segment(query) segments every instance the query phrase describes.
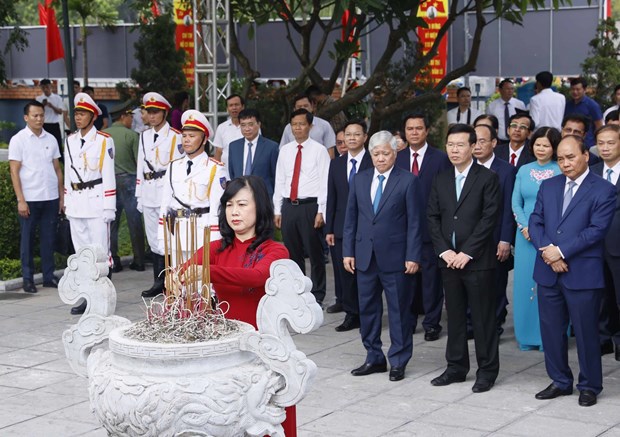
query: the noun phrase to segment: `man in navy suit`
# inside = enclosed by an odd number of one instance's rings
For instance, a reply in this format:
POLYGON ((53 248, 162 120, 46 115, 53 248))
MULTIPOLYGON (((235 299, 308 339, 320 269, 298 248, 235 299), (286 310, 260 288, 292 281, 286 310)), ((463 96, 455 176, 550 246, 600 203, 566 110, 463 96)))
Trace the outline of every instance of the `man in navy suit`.
POLYGON ((535 207, 529 219, 529 234, 532 242, 540 251, 534 265, 534 279, 538 285, 538 293, 541 333, 547 372, 552 381, 548 387, 536 395, 536 399, 551 399, 559 396, 573 394, 573 375, 568 364, 567 328, 570 320, 575 332, 580 370, 577 387, 580 392, 579 405, 588 407, 597 403, 597 396, 602 390, 602 369, 599 342, 598 323, 600 307, 604 286, 604 238, 611 223, 616 205, 616 191, 613 185, 588 170, 588 154, 582 137, 570 135, 563 138, 557 149, 557 161, 563 174, 546 180, 540 186, 535 207))
POLYGON ((237 177, 245 175, 253 175, 262 177, 267 187, 270 196, 273 196, 276 168, 279 150, 279 145, 273 141, 263 137, 260 133, 261 126, 260 113, 255 109, 243 109, 239 114, 240 127, 243 138, 234 141, 230 143, 228 153, 228 169, 231 180, 237 177))
MULTIPOLYGON (((450 161, 445 153, 431 146, 427 142, 430 124, 427 116, 419 113, 415 113, 406 116, 404 122, 405 138, 409 147, 400 151, 396 159, 396 166, 411 172, 420 180, 421 202, 417 207, 421 209, 422 218, 426 217, 426 210, 433 180, 436 174, 451 167, 450 161)), ((414 302, 412 306, 413 328, 415 330, 418 312, 423 312, 425 315, 422 323, 425 333, 425 341, 438 341, 442 327, 440 323, 444 301, 443 288, 438 266, 438 260, 434 252, 426 220, 422 219, 422 248, 421 271, 413 278, 414 302), (421 299, 423 311, 419 310, 421 299)))
POLYGON ((509 271, 513 268, 514 262, 511 252, 511 247, 514 243, 516 228, 516 223, 513 215, 511 202, 516 176, 516 168, 504 161, 497 158, 494 154, 494 150, 497 144, 497 134, 494 128, 487 125, 480 125, 475 128, 478 143, 474 146, 473 155, 479 164, 489 169, 497 174, 499 178, 501 197, 501 204, 498 219, 494 233, 494 239, 497 246, 497 262, 495 287, 496 295, 496 313, 498 334, 504 333, 502 326, 506 319, 508 302, 506 291, 509 271))
POLYGON ((507 129, 507 134, 509 139, 509 143, 498 145, 495 150, 495 156, 507 162, 518 169, 525 164, 532 162, 536 159, 533 155, 528 146, 528 139, 530 135, 535 129, 535 123, 528 113, 518 112, 510 117, 507 129))
POLYGON ((343 242, 344 267, 350 274, 357 273, 362 342, 367 351, 365 363, 351 372, 354 376, 358 376, 387 371, 386 359, 382 350, 381 333, 381 323, 383 311, 382 291, 384 290, 388 307, 388 316, 391 345, 387 355, 391 366, 389 377, 390 381, 398 381, 404 378, 405 368, 412 355, 413 343, 412 339, 411 308, 412 301, 411 278, 418 270, 421 257, 421 225, 419 180, 409 172, 394 166, 397 153, 397 142, 393 135, 386 131, 380 131, 373 135, 369 142, 369 151, 375 168, 359 172, 353 180, 350 190, 344 227, 343 242))
POLYGON ((476 393, 485 392, 491 389, 497 377, 499 369, 498 337, 496 328, 494 283, 497 264, 496 250, 497 246, 493 237, 500 208, 500 188, 497 174, 473 161, 473 150, 476 143, 476 133, 473 127, 463 124, 455 124, 448 131, 446 149, 450 160, 454 167, 438 174, 433 182, 427 212, 429 229, 436 255, 440 258, 440 265, 446 297, 446 308, 449 322, 446 352, 447 369, 430 383, 436 387, 464 381, 470 368, 466 329, 467 309, 470 307, 478 369, 472 391, 476 393))
POLYGON ((343 323, 334 329, 339 332, 348 331, 360 327, 357 282, 355 276, 344 269, 342 251, 343 230, 349 192, 349 186, 358 172, 372 167, 372 160, 364 148, 367 137, 367 124, 361 120, 353 120, 346 123, 343 136, 347 146, 347 152, 331 161, 328 176, 328 187, 325 231, 327 244, 331 247, 335 281, 339 280, 341 295, 336 296, 337 300, 336 305, 340 303, 346 314, 343 323))
MULTIPOLYGON (((615 359, 620 362, 620 217, 620 196, 619 196, 611 226, 605 238, 604 266, 605 280, 605 292, 603 296, 599 325, 599 329, 601 349, 601 354, 613 353, 615 348, 615 359)), ((620 125, 607 125, 598 129, 595 134, 597 147, 602 161, 590 167, 591 171, 607 180, 615 186, 617 193, 620 193, 620 125)))

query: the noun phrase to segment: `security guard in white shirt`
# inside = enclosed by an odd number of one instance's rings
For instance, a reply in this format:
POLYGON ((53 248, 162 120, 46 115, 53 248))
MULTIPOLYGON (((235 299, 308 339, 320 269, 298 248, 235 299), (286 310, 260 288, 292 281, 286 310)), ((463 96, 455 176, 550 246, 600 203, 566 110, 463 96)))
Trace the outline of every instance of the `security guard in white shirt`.
POLYGON ((150 128, 140 135, 137 163, 137 170, 136 193, 138 210, 143 213, 147 239, 152 252, 154 282, 151 288, 142 292, 142 297, 153 297, 163 292, 164 285, 164 275, 160 273, 165 269, 164 250, 158 238, 159 214, 162 201, 162 194, 167 166, 174 160, 180 158, 184 153, 181 140, 181 132, 171 127, 165 119, 172 106, 162 95, 150 91, 143 96, 143 108, 147 111, 150 128))
MULTIPOLYGON (((182 114, 183 147, 186 156, 170 163, 166 174, 160 214, 160 234, 161 244, 163 248, 164 222, 168 223, 168 229, 175 232, 169 249, 172 256, 171 266, 177 265, 176 241, 181 241, 182 261, 188 260, 192 248, 186 246, 190 236, 190 215, 195 215, 197 223, 195 233, 197 241, 195 250, 203 246, 204 228, 210 226, 210 241, 220 239, 218 220, 218 208, 228 177, 227 171, 222 163, 208 156, 204 148, 213 132, 212 128, 205 116, 197 110, 189 110, 182 114)), ((167 230, 166 235, 171 235, 167 230)))
MULTIPOLYGON (((115 219, 116 203, 116 185, 114 169, 114 142, 108 134, 98 131, 94 127, 94 120, 103 113, 88 94, 78 93, 74 98, 75 114, 75 122, 78 130, 69 136, 65 142, 65 155, 66 159, 64 171, 65 211, 70 223, 72 241, 76 251, 87 245, 99 246, 108 254, 110 268, 112 264, 109 248, 109 225, 115 219)), ((72 314, 82 314, 86 307, 86 301, 70 310, 72 314)))

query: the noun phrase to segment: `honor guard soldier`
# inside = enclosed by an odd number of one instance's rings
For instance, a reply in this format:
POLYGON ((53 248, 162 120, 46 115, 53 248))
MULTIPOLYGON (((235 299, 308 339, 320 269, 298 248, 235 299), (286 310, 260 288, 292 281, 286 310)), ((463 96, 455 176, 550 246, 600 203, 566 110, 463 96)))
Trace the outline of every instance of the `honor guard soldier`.
MULTIPOLYGON (((116 185, 114 167, 114 142, 108 134, 96 130, 94 122, 103 112, 86 93, 78 93, 74 98, 76 132, 67 137, 65 144, 65 152, 64 185, 66 214, 70 221, 72 241, 76 251, 87 245, 97 245, 108 254, 111 268, 111 258, 109 248, 109 225, 115 219, 116 203, 116 185)), ((72 308, 71 314, 82 314, 86 308, 86 302, 84 301, 79 305, 72 308)))
POLYGON ((138 210, 143 213, 147 239, 152 251, 154 282, 151 288, 142 292, 142 297, 153 297, 161 293, 164 288, 164 275, 159 275, 164 269, 164 249, 158 238, 159 213, 162 202, 162 194, 167 166, 174 160, 179 158, 184 154, 181 142, 181 132, 171 127, 166 120, 171 105, 162 95, 150 91, 143 96, 143 107, 147 112, 148 121, 151 128, 143 132, 140 137, 137 164, 136 196, 138 203, 138 210))
POLYGON ((203 246, 204 228, 210 226, 210 241, 220 239, 218 220, 218 208, 228 177, 224 165, 207 155, 205 147, 213 132, 212 128, 205 116, 197 110, 188 110, 182 114, 182 142, 185 156, 170 163, 165 179, 160 215, 160 247, 164 247, 163 237, 167 235, 172 259, 172 267, 177 264, 176 242, 180 241, 183 262, 190 257, 192 248, 187 246, 192 234, 190 226, 190 217, 195 216, 196 228, 193 233, 196 239, 195 250, 203 246), (164 222, 169 225, 164 234, 164 222))

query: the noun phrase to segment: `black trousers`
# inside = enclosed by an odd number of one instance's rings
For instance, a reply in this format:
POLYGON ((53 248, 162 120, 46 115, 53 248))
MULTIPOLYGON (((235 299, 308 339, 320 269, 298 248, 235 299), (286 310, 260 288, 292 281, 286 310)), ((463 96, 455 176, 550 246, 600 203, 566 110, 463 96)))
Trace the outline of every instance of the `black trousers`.
POLYGON ((311 268, 310 277, 313 283, 312 292, 318 302, 322 304, 326 294, 326 278, 325 259, 321 240, 323 236, 322 229, 314 229, 314 222, 319 206, 315 203, 308 203, 293 205, 284 199, 282 207, 282 235, 284 244, 289 251, 290 259, 296 262, 304 274, 306 274, 304 252, 309 256, 311 268))
POLYGON ((438 265, 438 258, 434 251, 433 245, 429 242, 424 242, 422 248, 421 271, 413 277, 413 286, 414 300, 412 308, 413 318, 413 328, 415 329, 417 322, 418 314, 425 314, 422 324, 425 331, 432 329, 441 329, 441 319, 444 301, 444 293, 438 265))
POLYGON ((464 377, 469 371, 470 367, 466 328, 467 320, 466 313, 470 305, 477 363, 478 365, 477 378, 495 381, 499 371, 498 335, 496 327, 496 316, 495 269, 485 270, 459 270, 443 268, 441 270, 445 293, 445 297, 448 320, 448 334, 446 351, 447 369, 450 373, 464 377))
POLYGON ((339 301, 342 305, 346 313, 350 315, 359 315, 359 304, 357 280, 355 275, 348 272, 344 269, 342 249, 342 238, 335 238, 335 244, 331 247, 333 264, 335 281, 340 284, 341 294, 339 301))
POLYGON ((605 276, 605 290, 602 297, 599 321, 599 327, 600 343, 602 344, 612 340, 616 346, 620 346, 620 257, 615 257, 606 252, 605 255, 604 272, 605 276))
POLYGON ((64 163, 63 156, 64 151, 62 145, 62 138, 61 131, 59 123, 43 123, 43 129, 52 135, 57 141, 61 158, 60 156, 60 161, 64 163))

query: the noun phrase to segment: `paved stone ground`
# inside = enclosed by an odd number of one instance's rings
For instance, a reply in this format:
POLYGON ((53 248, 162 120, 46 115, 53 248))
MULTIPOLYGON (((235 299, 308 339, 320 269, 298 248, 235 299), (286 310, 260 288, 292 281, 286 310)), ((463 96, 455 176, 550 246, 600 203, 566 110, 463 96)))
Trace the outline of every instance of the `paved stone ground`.
MULTIPOLYGON (((430 380, 441 373, 444 367, 445 334, 439 341, 427 343, 420 332, 414 335, 414 355, 402 382, 390 382, 386 373, 357 378, 350 375, 350 370, 363 362, 365 354, 358 332, 336 333, 333 328, 342 321, 342 314, 325 314, 325 325, 312 334, 295 336, 296 345, 319 366, 318 377, 310 394, 298 407, 299 437, 450 436, 609 436, 620 437, 620 364, 609 355, 603 357, 605 389, 595 407, 585 408, 577 406, 577 394, 550 401, 535 401, 534 394, 548 385, 542 353, 536 351, 520 352, 514 339, 510 316, 500 346, 501 371, 496 385, 489 393, 475 394, 470 391, 475 378, 472 371, 466 382, 445 387, 431 387, 430 380)), ((90 411, 86 380, 74 375, 65 360, 61 337, 63 331, 78 318, 69 314, 69 307, 61 302, 55 289, 39 288, 39 294, 29 295, 22 292, 0 294, 0 436, 47 436, 54 437, 77 436, 102 437, 106 435, 90 411)), ((118 293, 117 314, 138 321, 143 311, 139 291, 150 286, 151 273, 125 270, 113 277, 118 293)), ((570 356, 573 369, 577 370, 575 346, 572 340, 570 356)), ((388 344, 388 333, 384 328, 383 339, 388 344)))

